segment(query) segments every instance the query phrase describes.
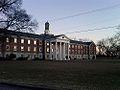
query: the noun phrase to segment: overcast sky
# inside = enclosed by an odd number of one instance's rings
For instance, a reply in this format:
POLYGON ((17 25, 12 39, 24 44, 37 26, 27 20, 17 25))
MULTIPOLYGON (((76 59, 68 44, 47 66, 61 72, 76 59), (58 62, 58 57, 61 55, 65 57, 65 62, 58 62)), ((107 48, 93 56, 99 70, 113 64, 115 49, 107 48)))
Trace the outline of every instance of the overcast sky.
POLYGON ((60 34, 69 32, 78 31, 80 32, 81 33, 72 33, 66 34, 67 36, 71 38, 82 39, 88 39, 92 40, 96 42, 101 39, 104 38, 109 37, 113 35, 117 32, 119 31, 119 30, 115 28, 102 30, 97 31, 85 32, 81 32, 79 31, 84 31, 91 29, 107 27, 112 26, 119 25, 120 23, 120 0, 23 0, 23 8, 27 10, 27 12, 33 16, 39 23, 39 27, 36 33, 43 33, 44 29, 44 23, 47 21, 49 21, 50 25, 50 32, 56 34, 60 34), (94 12, 90 13, 72 17, 69 17, 68 16, 76 15, 77 14, 86 12, 98 9, 109 7, 116 5, 118 4, 118 6, 112 8, 104 9, 99 11, 99 10, 93 13, 94 12), (68 18, 66 18, 59 20, 55 20, 63 17, 67 17, 68 18))

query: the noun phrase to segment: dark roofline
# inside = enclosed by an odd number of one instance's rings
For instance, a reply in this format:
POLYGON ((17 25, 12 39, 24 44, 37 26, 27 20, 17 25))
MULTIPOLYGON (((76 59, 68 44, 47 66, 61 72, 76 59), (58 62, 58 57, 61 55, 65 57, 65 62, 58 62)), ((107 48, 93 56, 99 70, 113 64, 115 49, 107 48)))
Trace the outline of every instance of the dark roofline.
POLYGON ((70 40, 70 43, 81 44, 86 45, 90 45, 95 42, 92 41, 90 42, 86 42, 74 40, 70 40))
POLYGON ((43 39, 40 35, 36 34, 29 33, 17 31, 8 30, 4 29, 0 29, 0 33, 4 33, 10 35, 25 36, 26 37, 36 38, 43 39))

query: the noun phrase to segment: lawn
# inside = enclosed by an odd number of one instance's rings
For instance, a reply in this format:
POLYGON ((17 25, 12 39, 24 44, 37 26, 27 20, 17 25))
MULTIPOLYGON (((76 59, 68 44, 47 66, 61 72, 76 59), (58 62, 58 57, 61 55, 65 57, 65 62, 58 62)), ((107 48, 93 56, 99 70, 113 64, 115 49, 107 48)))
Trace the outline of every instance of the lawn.
POLYGON ((120 90, 120 60, 115 59, 113 60, 108 59, 110 60, 104 59, 106 60, 102 60, 98 59, 100 60, 90 61, 67 61, 0 61, 0 80, 1 82, 18 83, 26 84, 31 84, 35 86, 43 85, 55 87, 59 87, 67 88, 75 90, 120 90))

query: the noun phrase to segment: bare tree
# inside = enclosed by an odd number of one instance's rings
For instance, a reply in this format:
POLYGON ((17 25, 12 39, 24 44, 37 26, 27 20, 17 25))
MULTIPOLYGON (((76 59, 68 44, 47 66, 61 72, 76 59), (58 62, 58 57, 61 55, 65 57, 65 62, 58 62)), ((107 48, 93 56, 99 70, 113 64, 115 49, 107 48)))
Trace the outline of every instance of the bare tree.
POLYGON ((29 32, 33 32, 37 28, 38 24, 36 20, 33 20, 31 16, 27 14, 25 10, 21 8, 22 1, 20 0, 1 0, 0 3, 0 28, 2 28, 8 30, 8 29, 16 31, 20 31, 27 32, 25 31, 29 32))
POLYGON ((117 55, 120 50, 120 33, 117 33, 117 34, 110 38, 103 39, 98 42, 97 44, 99 51, 100 56, 103 52, 108 56, 117 56, 117 55))
POLYGON ((103 39, 99 41, 98 40, 97 46, 99 50, 99 55, 104 55, 106 51, 106 47, 105 44, 106 46, 106 41, 107 40, 103 39))
POLYGON ((22 3, 22 0, 0 0, 0 12, 4 12, 3 13, 7 11, 11 11, 11 10, 16 8, 20 8, 22 3))

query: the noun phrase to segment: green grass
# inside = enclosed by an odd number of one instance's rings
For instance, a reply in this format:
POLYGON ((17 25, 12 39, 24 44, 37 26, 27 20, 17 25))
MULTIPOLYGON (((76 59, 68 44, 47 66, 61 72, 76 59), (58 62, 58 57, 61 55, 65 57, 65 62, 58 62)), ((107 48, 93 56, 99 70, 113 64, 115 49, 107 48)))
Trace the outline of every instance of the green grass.
POLYGON ((0 80, 1 82, 18 83, 31 84, 36 86, 43 85, 53 86, 57 87, 61 87, 70 88, 76 90, 120 90, 120 60, 100 60, 100 59, 97 61, 98 60, 94 61, 0 61, 0 80))

